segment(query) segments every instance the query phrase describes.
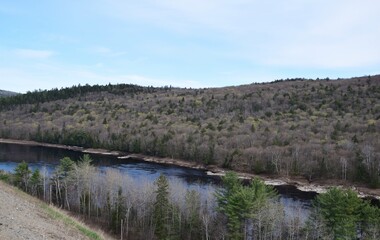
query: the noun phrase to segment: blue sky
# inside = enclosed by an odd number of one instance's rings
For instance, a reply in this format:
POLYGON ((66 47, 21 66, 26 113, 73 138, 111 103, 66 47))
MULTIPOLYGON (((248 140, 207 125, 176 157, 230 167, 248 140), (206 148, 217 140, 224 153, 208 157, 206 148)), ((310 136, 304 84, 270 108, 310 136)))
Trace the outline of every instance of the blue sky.
POLYGON ((321 78, 328 77, 333 78, 380 74, 380 1, 370 0, 294 0, 284 1, 264 0, 260 1, 250 0, 164 0, 154 1, 106 0, 54 1, 42 0, 38 1, 0 0, 0 89, 22 92, 83 84, 131 83, 146 86, 211 87, 238 85, 292 77, 321 78))

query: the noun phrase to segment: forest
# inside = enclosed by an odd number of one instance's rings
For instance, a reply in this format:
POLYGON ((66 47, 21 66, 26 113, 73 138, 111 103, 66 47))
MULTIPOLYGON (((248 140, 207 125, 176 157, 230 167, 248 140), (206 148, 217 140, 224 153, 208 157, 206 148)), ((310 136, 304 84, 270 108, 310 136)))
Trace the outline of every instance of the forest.
POLYGON ((274 176, 301 177, 311 182, 332 180, 336 182, 361 184, 374 188, 380 187, 380 75, 342 79, 286 79, 267 83, 219 88, 193 89, 168 86, 159 88, 123 84, 98 86, 80 85, 67 88, 47 90, 39 90, 13 96, 0 98, 0 138, 7 138, 105 149, 185 160, 232 170, 274 176))
POLYGON ((205 239, 228 239, 232 240, 249 239, 293 239, 380 239, 380 209, 359 198, 354 191, 333 187, 325 193, 318 195, 313 204, 311 212, 306 220, 295 209, 291 215, 286 214, 275 190, 257 178, 244 185, 234 172, 229 172, 223 179, 223 187, 206 191, 186 188, 182 182, 168 180, 164 175, 160 175, 155 182, 141 180, 137 181, 115 169, 109 169, 103 172, 91 165, 91 159, 87 154, 80 159, 73 160, 67 157, 63 158, 54 172, 48 172, 45 168, 32 171, 25 162, 19 164, 13 173, 0 172, 0 179, 16 186, 28 193, 56 206, 74 213, 89 223, 95 224, 110 232, 118 239, 205 239))

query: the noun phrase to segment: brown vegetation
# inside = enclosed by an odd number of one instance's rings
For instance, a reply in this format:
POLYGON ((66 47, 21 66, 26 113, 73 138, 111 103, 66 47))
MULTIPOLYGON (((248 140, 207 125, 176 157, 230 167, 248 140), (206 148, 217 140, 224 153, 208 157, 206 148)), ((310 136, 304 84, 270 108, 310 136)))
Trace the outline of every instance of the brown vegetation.
POLYGON ((339 179, 366 183, 374 187, 379 187, 380 158, 379 154, 380 144, 380 76, 369 76, 358 78, 335 80, 309 80, 299 79, 263 84, 256 84, 234 87, 202 89, 154 88, 129 87, 114 85, 89 87, 75 88, 75 94, 64 95, 69 89, 54 90, 55 98, 49 97, 54 91, 29 93, 30 99, 23 101, 16 97, 14 101, 0 102, 0 137, 99 148, 186 160, 208 165, 215 165, 240 171, 288 176, 296 175, 305 177, 310 181, 317 179, 339 179))

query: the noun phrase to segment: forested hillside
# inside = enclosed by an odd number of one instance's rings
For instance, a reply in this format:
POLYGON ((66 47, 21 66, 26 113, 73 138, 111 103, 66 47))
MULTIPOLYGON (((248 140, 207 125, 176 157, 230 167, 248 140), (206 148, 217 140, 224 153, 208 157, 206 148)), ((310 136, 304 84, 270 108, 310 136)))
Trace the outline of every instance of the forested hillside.
POLYGON ((377 188, 380 184, 380 75, 356 78, 332 80, 311 80, 301 79, 279 80, 271 83, 255 84, 233 87, 202 89, 183 89, 168 87, 161 88, 143 87, 133 85, 77 86, 70 88, 31 92, 6 98, 0 98, 0 137, 101 148, 195 161, 200 163, 216 165, 235 170, 278 175, 296 175, 303 176, 312 181, 316 179, 339 179, 365 183, 377 188))
POLYGON ((17 93, 3 90, 0 90, 0 97, 4 97, 17 95, 17 93))

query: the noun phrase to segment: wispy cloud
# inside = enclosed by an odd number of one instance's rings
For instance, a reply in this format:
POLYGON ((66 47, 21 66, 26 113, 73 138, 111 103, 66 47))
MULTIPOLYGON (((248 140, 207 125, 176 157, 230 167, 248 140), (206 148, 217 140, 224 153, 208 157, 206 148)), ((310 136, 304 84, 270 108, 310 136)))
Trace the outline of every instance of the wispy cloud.
POLYGON ((108 10, 110 14, 128 21, 132 19, 177 33, 210 41, 214 40, 227 42, 234 49, 222 49, 235 57, 248 60, 255 64, 262 64, 268 66, 327 68, 346 67, 360 67, 369 65, 380 64, 380 46, 376 41, 380 36, 380 28, 378 27, 380 2, 369 0, 308 1, 292 0, 284 2, 275 0, 259 1, 239 0, 235 1, 221 0, 186 0, 180 1, 164 0, 155 2, 142 0, 137 4, 126 3, 120 0, 116 0, 111 4, 112 10, 108 10))
POLYGON ((55 54, 53 51, 44 50, 26 49, 16 49, 15 51, 14 49, 14 54, 19 57, 23 58, 36 59, 45 59, 49 58, 55 54))
POLYGON ((34 65, 27 68, 0 68, 0 74, 3 79, 12 79, 12 81, 7 82, 5 90, 9 90, 23 93, 38 89, 48 89, 65 87, 69 87, 80 84, 88 84, 92 85, 96 84, 103 85, 110 83, 115 84, 121 83, 132 84, 143 86, 148 86, 161 87, 166 86, 199 88, 210 87, 204 83, 186 79, 171 79, 150 77, 142 74, 113 74, 101 72, 96 69, 90 69, 85 66, 67 66, 61 65, 39 64, 38 66, 34 65))
POLYGON ((11 1, 0 6, 0 11, 4 16, 3 30, 0 34, 2 41, 0 48, 0 67, 14 69, 1 73, 2 78, 7 80, 6 84, 16 81, 28 83, 19 85, 28 89, 60 87, 58 83, 68 87, 78 83, 85 84, 129 83, 158 86, 170 85, 184 87, 200 87, 233 85, 291 77, 346 77, 379 73, 380 59, 380 34, 378 9, 380 9, 380 1, 366 0, 312 0, 308 1, 296 0, 281 1, 275 0, 260 1, 256 0, 182 0, 178 1, 168 0, 153 1, 149 0, 132 1, 118 0, 87 0, 75 2, 75 7, 70 3, 62 2, 58 4, 43 0, 44 4, 36 5, 11 1), (38 27, 41 21, 51 21, 43 28, 38 27))

